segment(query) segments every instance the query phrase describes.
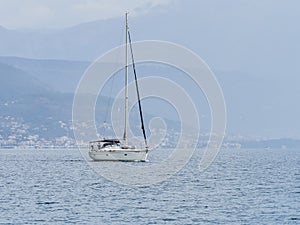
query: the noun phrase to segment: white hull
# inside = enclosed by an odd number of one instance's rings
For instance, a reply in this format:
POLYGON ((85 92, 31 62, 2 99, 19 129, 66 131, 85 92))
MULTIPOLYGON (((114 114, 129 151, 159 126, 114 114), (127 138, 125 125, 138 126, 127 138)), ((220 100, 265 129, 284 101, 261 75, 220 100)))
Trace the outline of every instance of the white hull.
POLYGON ((95 150, 89 151, 89 155, 93 160, 98 161, 143 161, 145 162, 147 160, 148 150, 138 149, 115 149, 113 150, 95 150))

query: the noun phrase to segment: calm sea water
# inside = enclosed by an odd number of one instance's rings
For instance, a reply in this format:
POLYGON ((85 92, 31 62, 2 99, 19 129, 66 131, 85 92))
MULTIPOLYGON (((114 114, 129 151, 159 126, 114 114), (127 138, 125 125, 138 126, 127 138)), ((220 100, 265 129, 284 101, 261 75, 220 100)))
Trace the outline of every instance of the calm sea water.
POLYGON ((68 223, 89 224, 300 224, 300 150, 274 150, 268 149, 246 150, 226 149, 221 151, 216 160, 205 173, 200 174, 198 167, 200 154, 198 151, 182 171, 164 182, 147 187, 132 187, 120 185, 105 179, 95 173, 82 157, 78 150, 0 150, 0 224, 64 224, 68 223))

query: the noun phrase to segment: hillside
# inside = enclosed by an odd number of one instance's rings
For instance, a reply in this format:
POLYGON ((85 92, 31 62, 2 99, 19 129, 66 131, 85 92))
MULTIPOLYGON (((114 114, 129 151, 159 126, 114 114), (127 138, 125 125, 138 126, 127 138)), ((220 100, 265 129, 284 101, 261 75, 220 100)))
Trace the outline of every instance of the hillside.
MULTIPOLYGON (((71 120, 73 96, 79 81, 89 63, 80 61, 30 59, 15 57, 0 57, 0 120, 2 125, 0 135, 4 138, 11 136, 18 136, 21 131, 21 140, 31 135, 37 135, 41 138, 73 137, 71 120)), ((251 136, 259 139, 298 138, 299 133, 297 128, 299 123, 298 117, 300 108, 293 100, 300 94, 297 90, 298 84, 291 79, 286 81, 284 77, 275 76, 271 79, 262 79, 258 76, 240 71, 220 71, 215 72, 224 93, 228 113, 227 122, 227 133, 239 136, 251 136), (283 84, 289 82, 289 90, 284 89, 283 84)), ((210 117, 209 106, 204 95, 183 72, 167 66, 151 64, 137 65, 139 77, 146 77, 150 75, 157 75, 175 82, 189 93, 200 113, 200 124, 202 132, 208 132, 210 127, 210 117)), ((165 101, 156 98, 143 100, 143 106, 146 122, 150 121, 152 117, 161 117, 166 120, 169 128, 178 130, 179 126, 178 122, 179 118, 173 106, 165 101)), ((106 96, 115 96, 123 86, 124 80, 122 71, 115 75, 118 82, 114 82, 113 92, 110 91, 111 80, 105 87, 96 107, 96 118, 99 128, 105 119, 105 115, 110 115, 110 111, 107 112, 107 107, 111 107, 112 100, 106 96)), ((137 116, 134 111, 131 116, 134 129, 139 129, 137 116)), ((252 146, 256 143, 244 142, 245 146, 252 146)))
POLYGON ((63 94, 52 90, 50 86, 37 79, 21 69, 1 63, 0 64, 0 96, 0 121, 1 125, 0 132, 0 139, 6 140, 13 143, 17 141, 26 141, 31 136, 38 135, 39 138, 46 138, 46 139, 58 137, 66 135, 71 135, 70 132, 62 128, 61 124, 70 121, 71 111, 72 95, 68 94, 63 94))
POLYGON ((0 62, 0 83, 1 87, 0 89, 1 99, 0 99, 2 102, 7 99, 15 99, 16 97, 20 97, 24 95, 28 95, 39 94, 46 92, 49 92, 50 90, 48 85, 43 83, 39 80, 32 76, 27 72, 21 69, 5 64, 0 62))
MULTIPOLYGON (((27 77, 35 78, 35 80, 40 82, 49 87, 50 89, 64 93, 74 93, 74 92, 79 81, 85 70, 90 63, 88 62, 77 61, 59 60, 51 60, 31 59, 16 57, 6 57, 0 56, 0 63, 2 63, 1 70, 2 68, 1 74, 5 75, 5 71, 4 65, 9 65, 11 69, 23 71, 24 75, 19 74, 17 79, 13 79, 18 83, 17 80, 21 81, 27 77)), ((6 77, 1 76, 3 80, 6 77)))
MULTIPOLYGON (((26 59, 11 57, 0 57, 0 126, 0 146, 21 145, 74 145, 72 126, 72 107, 75 88, 81 76, 81 72, 87 64, 83 62, 74 62, 54 60, 40 60, 26 59), (72 83, 68 81, 72 75, 72 83), (3 62, 11 64, 4 64, 3 62)), ((103 132, 103 122, 109 120, 110 109, 113 99, 100 95, 96 107, 96 122, 100 133, 103 132)), ((131 129, 139 135, 140 126, 136 107, 130 115, 131 129)), ((178 129, 178 123, 165 117, 165 121, 171 129, 178 129)), ((146 112, 144 115, 147 124, 153 116, 146 112)), ((109 135, 114 135, 110 130, 109 135)), ((148 104, 148 108, 152 108, 148 104)))

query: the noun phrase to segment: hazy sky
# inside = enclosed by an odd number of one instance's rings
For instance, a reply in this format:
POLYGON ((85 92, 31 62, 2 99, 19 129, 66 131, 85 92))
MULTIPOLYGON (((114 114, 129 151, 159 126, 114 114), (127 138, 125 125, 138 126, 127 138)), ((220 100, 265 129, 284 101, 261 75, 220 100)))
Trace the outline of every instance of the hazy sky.
POLYGON ((143 14, 155 10, 163 10, 164 7, 168 7, 175 0, 0 0, 0 25, 1 25, 7 28, 54 28, 72 26, 81 23, 96 20, 113 18, 122 15, 127 9, 133 14, 143 14))

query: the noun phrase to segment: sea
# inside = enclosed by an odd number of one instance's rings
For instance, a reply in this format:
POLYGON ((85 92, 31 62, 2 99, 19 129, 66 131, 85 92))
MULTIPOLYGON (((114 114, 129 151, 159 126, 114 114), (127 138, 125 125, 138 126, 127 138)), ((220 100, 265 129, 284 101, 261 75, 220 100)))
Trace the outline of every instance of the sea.
MULTIPOLYGON (((215 160, 204 172, 199 170, 199 160, 201 156, 201 150, 197 150, 185 166, 171 177, 158 183, 146 186, 130 186, 109 180, 95 172, 78 149, 1 149, 0 154, 0 224, 300 224, 300 149, 221 149, 215 160)), ((149 154, 148 166, 162 155, 169 155, 168 150, 162 149, 149 154)), ((125 162, 111 162, 112 168, 118 163, 125 162)))

